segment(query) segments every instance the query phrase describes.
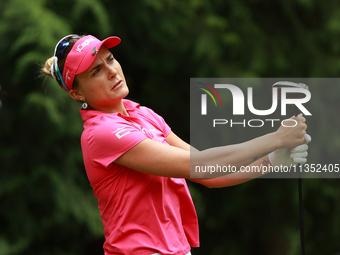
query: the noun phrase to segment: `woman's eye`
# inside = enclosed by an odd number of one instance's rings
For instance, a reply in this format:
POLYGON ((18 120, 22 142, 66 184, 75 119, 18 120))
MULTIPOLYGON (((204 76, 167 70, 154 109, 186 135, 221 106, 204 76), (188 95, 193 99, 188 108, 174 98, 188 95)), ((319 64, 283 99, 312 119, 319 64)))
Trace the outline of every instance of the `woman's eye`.
POLYGON ((114 59, 114 57, 112 57, 109 59, 109 63, 113 63, 114 59))
POLYGON ((93 76, 99 73, 100 71, 99 67, 98 69, 97 69, 93 72, 93 76))

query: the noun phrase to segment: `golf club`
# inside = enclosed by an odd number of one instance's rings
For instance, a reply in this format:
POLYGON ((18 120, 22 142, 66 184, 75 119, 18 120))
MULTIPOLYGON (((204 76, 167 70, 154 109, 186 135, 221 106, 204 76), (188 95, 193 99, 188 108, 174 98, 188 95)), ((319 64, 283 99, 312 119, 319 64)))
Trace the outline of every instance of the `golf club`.
MULTIPOLYGON (((299 207, 299 211, 300 227, 300 231, 301 251, 301 255, 305 255, 305 251, 304 230, 303 209, 302 184, 302 182, 300 174, 300 171, 296 171, 298 172, 298 187, 299 207)), ((309 87, 305 84, 301 83, 297 83, 286 81, 281 81, 274 83, 271 88, 278 88, 279 98, 281 93, 281 88, 301 88, 309 90, 309 87)), ((299 97, 298 93, 290 93, 289 96, 291 98, 299 98, 299 97)), ((294 107, 294 115, 297 116, 297 108, 295 104, 294 107)), ((298 169, 300 164, 298 164, 297 167, 298 169)))

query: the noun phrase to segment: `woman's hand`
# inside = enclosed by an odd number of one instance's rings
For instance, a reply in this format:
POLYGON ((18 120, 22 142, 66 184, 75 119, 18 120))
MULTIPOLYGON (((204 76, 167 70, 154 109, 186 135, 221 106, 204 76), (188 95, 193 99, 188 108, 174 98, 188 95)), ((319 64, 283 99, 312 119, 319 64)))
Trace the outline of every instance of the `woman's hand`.
POLYGON ((291 121, 287 120, 284 123, 285 126, 282 125, 275 133, 280 145, 280 148, 293 148, 301 144, 305 143, 305 136, 307 127, 306 123, 305 125, 306 119, 301 115, 298 116, 294 117, 293 116, 291 121))
POLYGON ((304 138, 305 139, 305 143, 297 146, 291 149, 283 148, 278 149, 272 152, 268 155, 270 161, 273 166, 290 166, 298 164, 304 164, 307 162, 308 150, 308 145, 307 145, 311 140, 311 136, 307 134, 306 134, 304 138))

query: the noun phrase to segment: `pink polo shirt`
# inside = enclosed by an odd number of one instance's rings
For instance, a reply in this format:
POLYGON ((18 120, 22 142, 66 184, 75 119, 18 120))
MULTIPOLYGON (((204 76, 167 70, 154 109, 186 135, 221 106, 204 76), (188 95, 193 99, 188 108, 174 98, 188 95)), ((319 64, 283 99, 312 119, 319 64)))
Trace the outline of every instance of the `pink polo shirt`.
POLYGON ((150 109, 139 105, 129 100, 122 100, 130 116, 125 116, 119 113, 113 113, 109 114, 90 110, 80 110, 84 123, 84 129, 81 140, 84 161, 87 174, 94 194, 98 200, 98 205, 104 227, 104 233, 106 240, 104 244, 105 255, 111 254, 148 255, 153 253, 183 255, 190 251, 190 246, 199 247, 198 223, 195 209, 185 179, 155 176, 142 173, 114 163, 117 158, 145 139, 150 139, 167 144, 165 140, 171 130, 162 118, 150 109))

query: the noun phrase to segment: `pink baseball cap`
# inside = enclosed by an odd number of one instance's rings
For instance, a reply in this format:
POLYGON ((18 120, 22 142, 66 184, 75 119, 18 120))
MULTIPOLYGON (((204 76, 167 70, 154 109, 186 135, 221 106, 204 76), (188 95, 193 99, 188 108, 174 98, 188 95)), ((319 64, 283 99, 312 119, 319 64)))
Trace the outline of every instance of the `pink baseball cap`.
POLYGON ((73 86, 73 82, 76 75, 84 72, 91 66, 95 59, 101 46, 104 45, 107 49, 117 46, 121 42, 120 38, 115 36, 106 38, 105 40, 101 41, 92 35, 88 35, 78 40, 74 45, 68 55, 65 62, 63 71, 62 78, 67 88, 63 89, 68 92, 67 89, 71 90, 73 86))

